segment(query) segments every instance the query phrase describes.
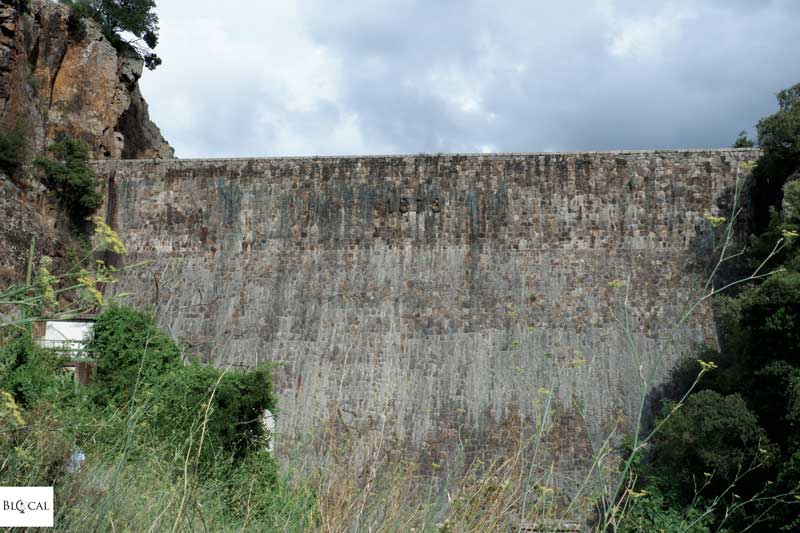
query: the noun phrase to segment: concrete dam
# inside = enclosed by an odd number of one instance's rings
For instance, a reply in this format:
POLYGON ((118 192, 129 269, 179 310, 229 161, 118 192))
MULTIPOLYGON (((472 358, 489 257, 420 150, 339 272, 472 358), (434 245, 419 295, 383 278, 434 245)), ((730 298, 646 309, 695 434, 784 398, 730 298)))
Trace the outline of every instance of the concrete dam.
POLYGON ((591 452, 613 425, 636 416, 644 374, 663 378, 676 361, 702 343, 717 344, 711 307, 704 304, 681 329, 674 326, 707 279, 712 229, 705 215, 728 216, 740 163, 758 157, 755 150, 726 149, 592 153, 275 158, 256 159, 104 161, 94 167, 107 189, 106 215, 130 249, 123 263, 151 262, 124 272, 110 292, 132 293, 136 304, 155 306, 162 327, 188 343, 189 351, 216 365, 250 366, 271 361, 279 396, 278 447, 304 439, 332 421, 362 435, 380 432, 413 449, 425 449, 435 458, 466 442, 480 449, 511 419, 532 432, 543 391, 550 391, 558 414, 566 468, 591 452))

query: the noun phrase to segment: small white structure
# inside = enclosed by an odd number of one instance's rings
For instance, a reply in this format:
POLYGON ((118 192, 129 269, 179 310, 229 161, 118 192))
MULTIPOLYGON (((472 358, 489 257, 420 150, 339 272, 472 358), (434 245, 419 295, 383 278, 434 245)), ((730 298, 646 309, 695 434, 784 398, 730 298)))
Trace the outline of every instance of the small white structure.
POLYGON ((275 426, 275 418, 271 411, 267 409, 265 409, 262 414, 261 420, 263 428, 266 434, 267 439, 267 451, 273 454, 274 446, 274 441, 273 441, 275 426))
POLYGON ((56 349, 71 352, 76 355, 83 355, 86 351, 86 344, 91 337, 93 331, 94 323, 93 319, 71 319, 69 320, 46 320, 44 327, 44 334, 38 338, 38 344, 45 348, 56 349))
POLYGON ((87 385, 91 382, 97 366, 92 359, 92 355, 86 347, 93 334, 94 318, 73 318, 68 320, 48 320, 34 324, 34 335, 38 344, 44 348, 57 350, 67 357, 68 361, 63 367, 74 374, 75 381, 83 385, 87 385))

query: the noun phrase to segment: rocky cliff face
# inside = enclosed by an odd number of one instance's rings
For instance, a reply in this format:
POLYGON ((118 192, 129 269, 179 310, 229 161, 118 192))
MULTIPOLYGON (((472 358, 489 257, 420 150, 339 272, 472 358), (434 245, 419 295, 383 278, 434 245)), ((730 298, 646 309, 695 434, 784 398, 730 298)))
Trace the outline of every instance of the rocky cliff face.
POLYGON ((138 81, 143 71, 143 62, 135 53, 115 50, 93 21, 75 19, 65 6, 48 0, 32 0, 28 13, 20 13, 16 7, 4 2, 0 9, 0 127, 11 128, 20 123, 30 135, 35 151, 40 151, 51 141, 64 134, 85 140, 96 159, 143 158, 173 158, 173 151, 149 117, 146 104, 138 88, 138 81))
POLYGON ((36 235, 34 257, 38 258, 45 255, 54 258, 56 269, 61 270, 68 266, 67 251, 73 241, 67 230, 66 217, 48 198, 41 188, 25 188, 0 171, 0 288, 5 288, 8 284, 23 280, 26 268, 32 237, 36 235))
MULTIPOLYGON (((137 85, 143 70, 143 61, 133 53, 115 49, 93 21, 75 19, 64 5, 48 0, 31 0, 27 11, 23 12, 6 0, 0 3, 0 130, 9 130, 19 126, 31 142, 30 156, 41 154, 49 143, 66 134, 82 139, 88 144, 94 159, 173 159, 173 151, 149 117, 147 106, 137 85)), ((65 266, 70 245, 69 224, 59 205, 37 181, 20 176, 13 179, 0 171, 0 286, 22 278, 32 237, 37 235, 35 256, 53 255, 61 266, 65 266)))

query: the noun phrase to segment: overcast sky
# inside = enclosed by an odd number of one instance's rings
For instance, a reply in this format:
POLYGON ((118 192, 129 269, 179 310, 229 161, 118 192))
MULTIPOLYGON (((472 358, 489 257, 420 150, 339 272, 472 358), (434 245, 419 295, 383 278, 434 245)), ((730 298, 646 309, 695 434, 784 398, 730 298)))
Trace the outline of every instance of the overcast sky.
POLYGON ((181 157, 378 154, 433 152, 492 152, 724 147, 731 145, 738 133, 777 109, 773 93, 800 81, 800 0, 360 0, 213 0, 157 0, 161 31, 157 51, 165 63, 154 72, 145 72, 141 84, 154 120, 181 157))

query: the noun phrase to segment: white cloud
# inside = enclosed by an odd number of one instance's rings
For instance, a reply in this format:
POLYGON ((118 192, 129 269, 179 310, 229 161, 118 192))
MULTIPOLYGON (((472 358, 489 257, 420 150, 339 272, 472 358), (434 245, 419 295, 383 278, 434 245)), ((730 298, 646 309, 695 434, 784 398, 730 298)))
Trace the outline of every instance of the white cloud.
MULTIPOLYGON (((209 150, 207 142, 220 143, 218 132, 209 131, 217 127, 237 138, 223 139, 222 148, 232 155, 244 155, 254 150, 271 153, 286 150, 313 149, 325 142, 330 131, 317 133, 318 139, 310 138, 308 130, 298 131, 291 115, 314 113, 318 108, 332 105, 337 99, 339 69, 336 57, 302 31, 302 23, 294 3, 256 3, 227 1, 224 9, 209 2, 191 3, 171 2, 168 8, 159 10, 162 31, 158 52, 165 60, 164 66, 143 78, 143 89, 151 106, 152 115, 175 145, 179 156, 201 156, 209 150), (213 13, 220 18, 209 18, 208 13, 213 13)), ((333 129, 345 127, 335 123, 328 125, 333 129)))
POLYGON ((659 58, 684 37, 684 31, 685 23, 695 18, 696 14, 690 6, 673 3, 666 3, 659 12, 653 15, 636 17, 624 17, 618 20, 614 15, 609 18, 615 33, 609 47, 609 51, 613 56, 624 59, 651 60, 659 58))
POLYGON ((436 69, 428 75, 429 87, 433 93, 445 102, 455 111, 465 113, 477 113, 482 111, 482 97, 480 93, 480 84, 475 80, 470 80, 463 71, 454 67, 446 69, 436 69))
POLYGON ((525 151, 729 145, 737 133, 774 109, 773 92, 798 81, 800 56, 792 54, 800 1, 774 0, 757 4, 727 0, 671 0, 659 3, 636 0, 567 0, 557 3, 508 0, 501 10, 490 0, 436 1, 415 0, 362 2, 342 0, 257 1, 162 0, 157 10, 161 18, 160 68, 143 76, 142 87, 153 117, 180 157, 442 152, 451 151, 525 151))

